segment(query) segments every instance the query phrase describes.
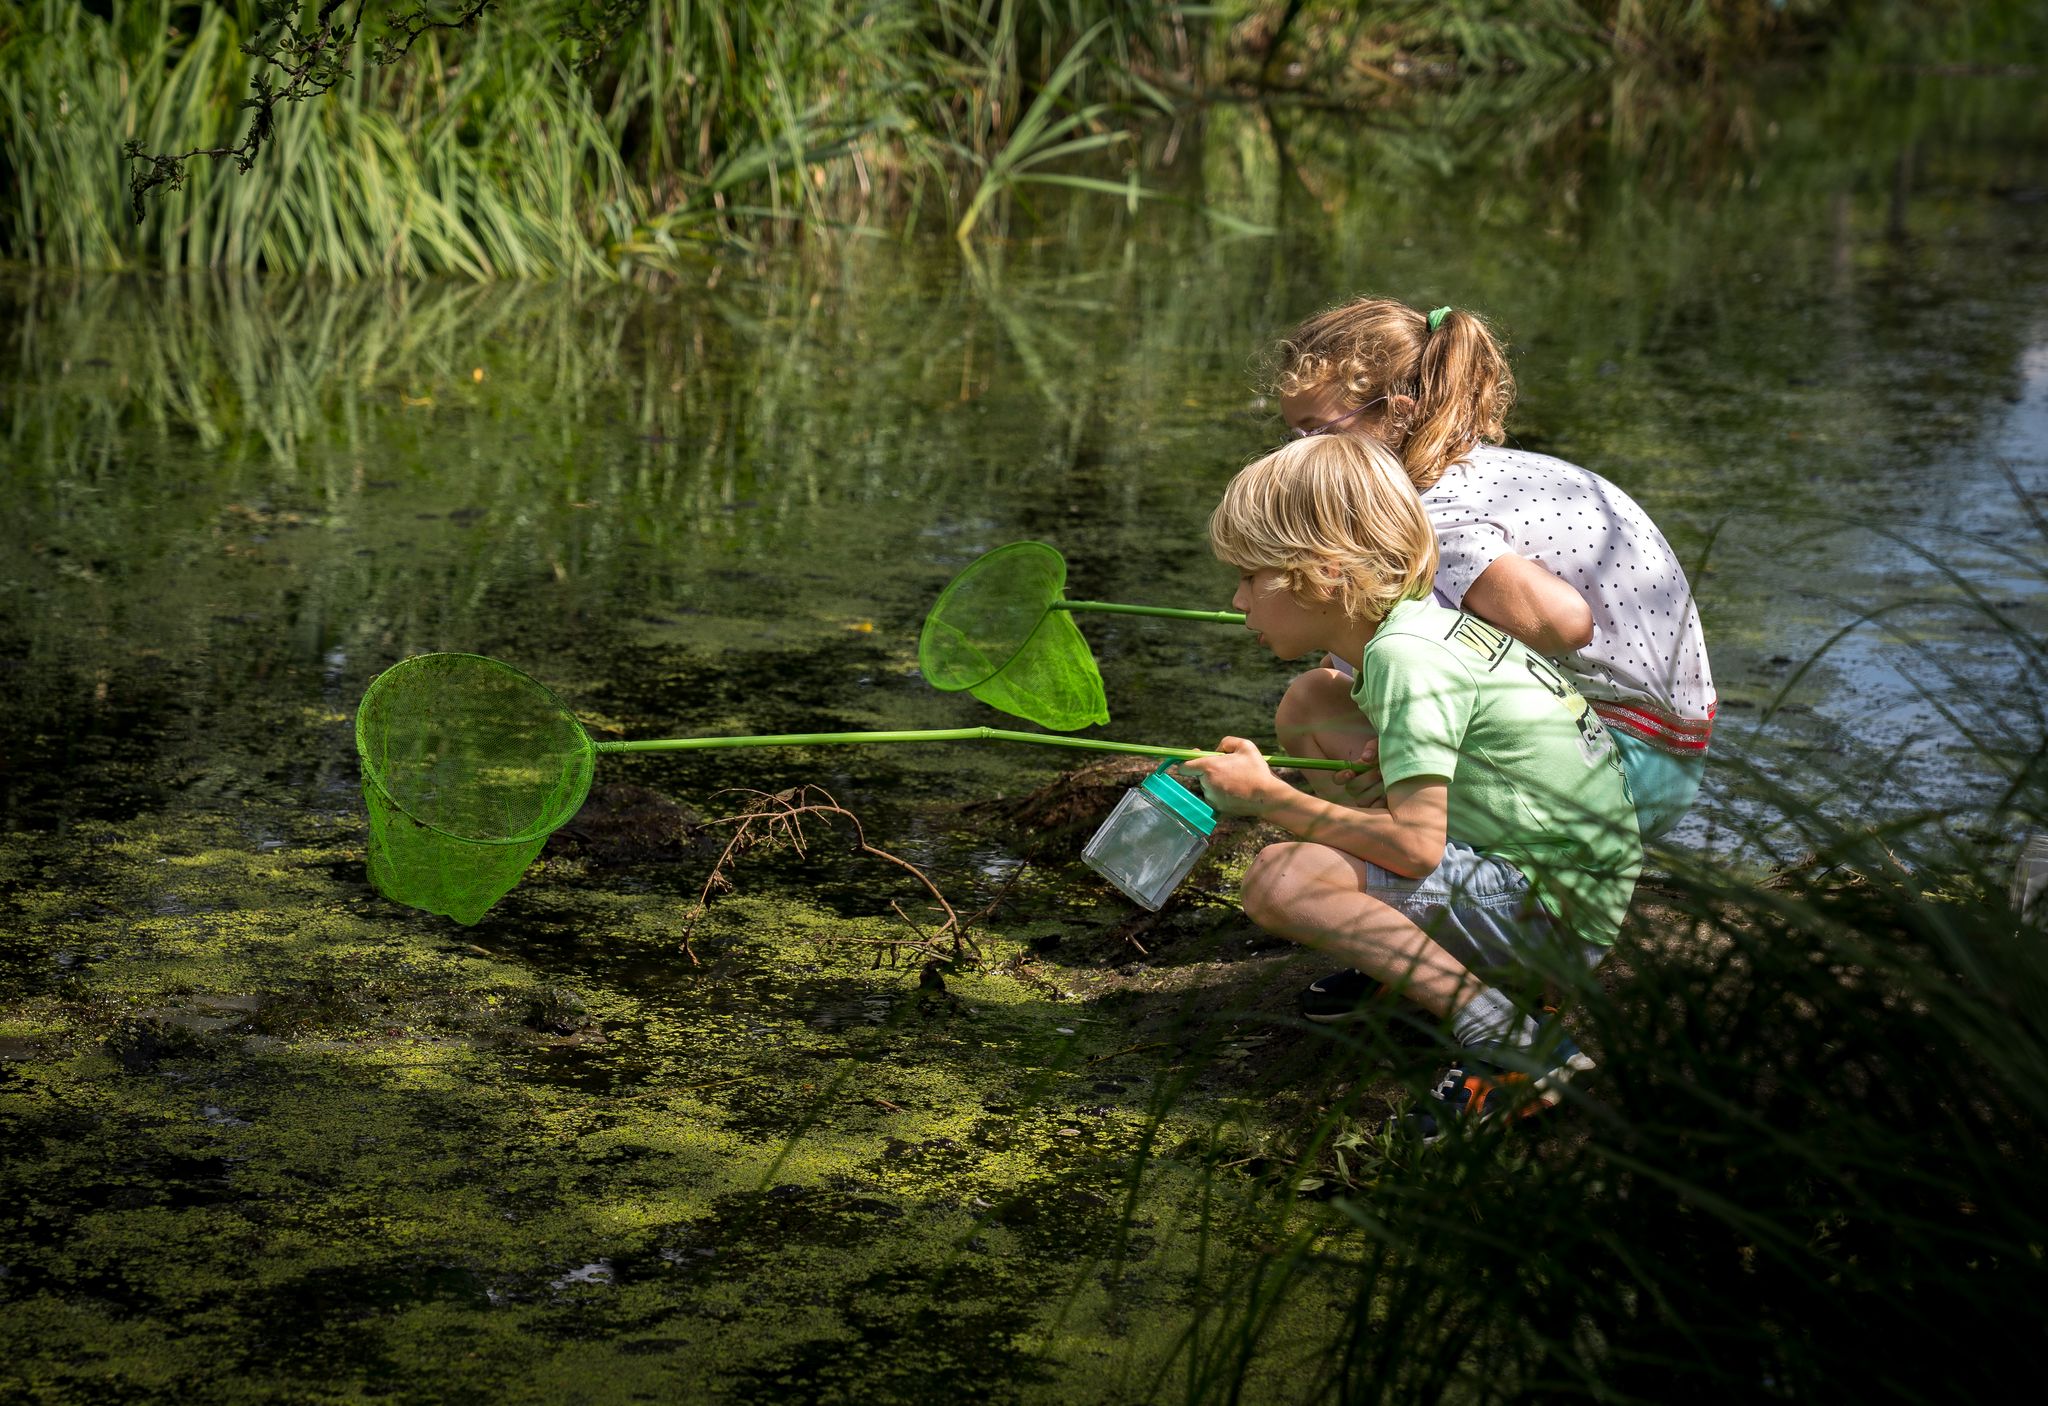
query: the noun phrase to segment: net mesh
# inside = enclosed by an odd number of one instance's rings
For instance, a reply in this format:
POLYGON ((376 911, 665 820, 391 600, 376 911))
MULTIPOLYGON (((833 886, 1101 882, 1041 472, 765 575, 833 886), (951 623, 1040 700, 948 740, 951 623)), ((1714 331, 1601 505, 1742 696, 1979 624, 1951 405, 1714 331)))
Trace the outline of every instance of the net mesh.
POLYGON ((372 680, 356 715, 356 737, 369 822, 368 867, 372 886, 394 901, 472 925, 514 886, 554 830, 574 816, 589 791, 595 752, 587 733, 567 709, 546 687, 512 667, 472 654, 441 653, 406 659, 372 680))
POLYGON ((968 691, 988 705, 1056 731, 1070 731, 1109 721, 1103 683, 1088 645, 1068 612, 1052 608, 1062 598, 1066 568, 1060 553, 1041 542, 1020 542, 998 548, 974 562, 948 585, 925 620, 919 643, 919 665, 925 679, 943 691, 968 691))

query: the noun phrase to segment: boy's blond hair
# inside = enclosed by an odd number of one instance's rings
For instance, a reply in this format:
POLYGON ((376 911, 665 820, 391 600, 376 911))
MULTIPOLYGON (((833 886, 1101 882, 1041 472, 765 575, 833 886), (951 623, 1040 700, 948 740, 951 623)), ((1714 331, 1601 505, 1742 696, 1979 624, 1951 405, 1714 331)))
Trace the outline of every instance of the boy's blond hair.
POLYGON ((1289 444, 1249 464, 1232 479, 1208 522, 1212 549, 1218 558, 1243 570, 1280 569, 1287 590, 1305 599, 1334 599, 1348 618, 1381 621, 1398 601, 1428 595, 1439 563, 1435 534, 1398 457, 1379 442, 1359 435, 1314 435, 1289 444))

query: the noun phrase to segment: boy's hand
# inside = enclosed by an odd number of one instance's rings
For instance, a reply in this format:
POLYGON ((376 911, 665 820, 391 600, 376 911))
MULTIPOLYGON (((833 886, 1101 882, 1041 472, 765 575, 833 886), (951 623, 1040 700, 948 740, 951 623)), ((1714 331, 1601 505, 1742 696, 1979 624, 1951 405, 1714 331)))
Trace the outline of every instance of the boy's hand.
POLYGON ((1358 765, 1354 768, 1336 772, 1333 777, 1336 788, 1355 806, 1362 807, 1385 804, 1385 789, 1378 763, 1379 745, 1376 737, 1364 742, 1359 749, 1356 759, 1358 765))
POLYGON ((1293 795, 1294 791, 1273 772, 1257 746, 1246 739, 1226 736, 1218 743, 1217 754, 1179 763, 1179 768, 1196 774, 1202 781, 1204 798, 1213 809, 1225 815, 1261 816, 1279 800, 1293 795))

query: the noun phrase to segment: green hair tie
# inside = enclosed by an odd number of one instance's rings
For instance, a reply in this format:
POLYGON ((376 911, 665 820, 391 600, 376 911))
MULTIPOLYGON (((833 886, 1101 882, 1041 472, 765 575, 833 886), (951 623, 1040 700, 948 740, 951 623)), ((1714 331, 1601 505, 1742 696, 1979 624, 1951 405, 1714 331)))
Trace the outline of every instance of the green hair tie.
POLYGON ((1444 318, 1454 310, 1448 305, 1434 309, 1429 313, 1427 319, 1428 331, 1432 334, 1439 329, 1444 318))

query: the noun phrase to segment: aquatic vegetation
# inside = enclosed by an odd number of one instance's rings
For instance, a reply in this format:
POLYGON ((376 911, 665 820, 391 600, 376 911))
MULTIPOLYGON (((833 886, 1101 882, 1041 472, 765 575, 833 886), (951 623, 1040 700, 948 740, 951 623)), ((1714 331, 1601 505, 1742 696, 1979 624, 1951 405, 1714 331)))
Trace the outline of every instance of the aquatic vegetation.
MULTIPOLYGON (((0 1339, 26 1388, 60 1398, 110 1389, 207 1390, 224 1358, 252 1392, 320 1378, 365 1391, 400 1376, 429 1396, 483 1386, 512 1400, 543 1400, 594 1379, 604 1400, 679 1379, 720 1400, 840 1389, 911 1401, 946 1392, 1047 1399, 1267 1399, 1315 1382, 1334 1398, 1515 1397, 1539 1385, 1643 1394, 1678 1369, 1705 1394, 1805 1397, 1824 1383, 1905 1392, 1918 1378, 1867 1353, 1868 1330, 1973 1323, 2021 1343, 2028 1301, 2010 1292, 2048 1233, 2031 1186, 2048 1127, 2042 944, 1956 870, 1905 871, 1863 835, 1756 890, 1681 865, 1645 899, 1604 982, 1576 993, 1572 1019, 1604 1071, 1546 1125, 1485 1133, 1422 1153, 1376 1131, 1441 1053, 1441 1032, 1397 1018, 1330 1031, 1297 1026, 1284 1007, 1315 959, 1263 946, 1227 903, 1185 902, 1140 963, 1114 939, 1116 909, 1056 867, 1026 876, 982 935, 989 961, 930 982, 875 962, 861 941, 896 929, 831 855, 754 882, 704 915, 698 967, 677 952, 685 872, 597 889, 554 860, 475 938, 380 903, 361 880, 361 821, 299 816, 270 848, 227 821, 81 825, 65 848, 17 835, 0 848, 10 973, 0 1092, 15 1151, 0 1179, 27 1219, 0 1247, 0 1339)), ((1999 1388, 2004 1358, 1988 1349, 1938 1377, 1958 1400, 1999 1388)))
MULTIPOLYGON (((1087 1291, 1069 1327, 1042 1306, 1067 1301, 1073 1272, 1129 1235, 1118 1214, 1129 1155, 1148 1131, 1146 1066, 1119 1062, 1120 1025, 1065 1013, 1015 979, 956 971, 936 995, 842 940, 874 927, 784 893, 730 898, 707 916, 702 969, 679 958, 673 894, 538 900, 469 944, 430 920, 397 920, 354 877, 362 834, 305 825, 278 849, 253 853, 232 830, 110 828, 82 838, 103 853, 94 885, 16 886, 5 899, 10 930, 40 934, 38 947, 90 953, 80 981, 9 1009, 8 1037, 34 1059, 8 1065, 9 1198, 32 1209, 27 1239, 9 1237, 0 1336, 36 1391, 208 1380, 205 1352, 238 1342, 242 1323, 273 1323, 249 1368, 253 1387, 328 1376, 369 1386, 395 1370, 434 1393, 478 1372, 514 1399, 546 1399, 588 1369, 563 1335, 743 1397, 748 1383, 818 1370, 914 1393, 1019 1382, 1104 1340, 1087 1291), (469 1346, 451 1358, 424 1344, 449 1331, 469 1346), (834 1342, 852 1354, 827 1368, 815 1355, 834 1342)), ((1192 1286, 1187 1238, 1165 1225, 1125 1271, 1192 1286)), ((606 1390, 627 1399, 641 1378, 630 1364, 606 1390)))

